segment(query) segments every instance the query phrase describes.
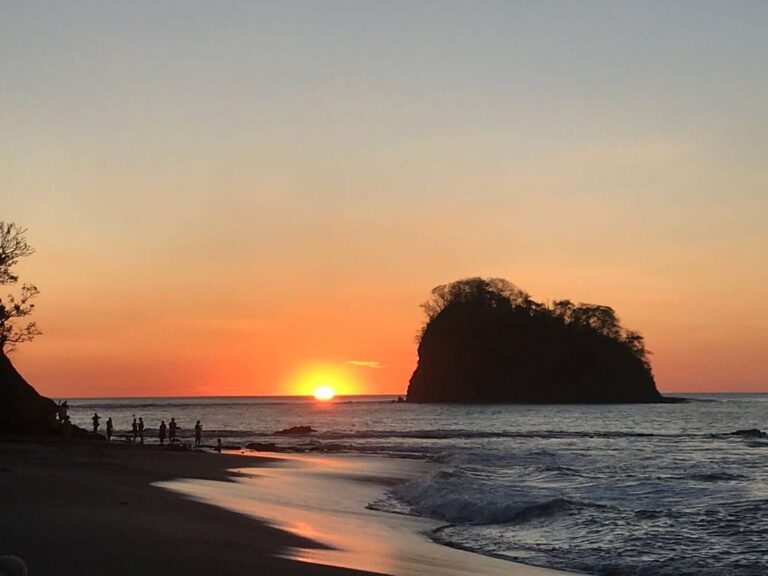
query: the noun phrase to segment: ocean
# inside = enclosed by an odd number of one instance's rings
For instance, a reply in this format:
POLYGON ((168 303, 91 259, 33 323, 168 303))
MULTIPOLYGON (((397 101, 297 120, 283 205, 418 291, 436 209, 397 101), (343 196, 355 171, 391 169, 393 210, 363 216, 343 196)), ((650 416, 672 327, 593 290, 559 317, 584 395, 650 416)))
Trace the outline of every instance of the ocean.
POLYGON ((532 565, 605 576, 725 576, 768 575, 768 394, 689 394, 685 403, 637 405, 435 405, 400 403, 392 396, 341 397, 327 403, 296 397, 69 399, 72 422, 87 428, 95 410, 102 418, 102 432, 106 418, 112 416, 118 436, 129 432, 132 415, 144 417, 148 442, 156 442, 156 425, 174 417, 181 427, 179 437, 190 442, 196 419, 204 425, 204 444, 212 445, 220 437, 225 447, 242 448, 254 443, 292 452, 331 453, 416 459, 431 463, 425 475, 391 487, 368 505, 372 509, 431 518, 442 522, 429 536, 442 544, 532 565), (299 437, 275 433, 296 426, 309 426, 316 431, 299 437))

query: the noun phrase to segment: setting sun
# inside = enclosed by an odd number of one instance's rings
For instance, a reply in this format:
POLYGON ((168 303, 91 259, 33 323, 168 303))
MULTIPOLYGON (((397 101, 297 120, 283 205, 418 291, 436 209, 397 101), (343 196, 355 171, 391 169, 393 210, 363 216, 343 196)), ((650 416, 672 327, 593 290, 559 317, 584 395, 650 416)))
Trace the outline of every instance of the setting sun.
POLYGON ((310 364, 305 366, 290 379, 287 388, 290 394, 304 396, 311 396, 320 401, 330 400, 339 395, 361 394, 361 385, 352 372, 344 366, 329 364, 310 364))
POLYGON ((314 392, 314 396, 316 400, 321 401, 328 401, 334 398, 335 392, 333 388, 327 385, 323 385, 316 388, 314 392))

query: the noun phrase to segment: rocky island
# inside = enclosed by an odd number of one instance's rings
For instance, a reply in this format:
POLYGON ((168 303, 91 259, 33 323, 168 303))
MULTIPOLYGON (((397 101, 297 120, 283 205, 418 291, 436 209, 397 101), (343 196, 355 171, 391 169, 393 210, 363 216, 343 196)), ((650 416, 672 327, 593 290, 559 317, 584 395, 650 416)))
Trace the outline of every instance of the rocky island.
POLYGON ((503 279, 469 278, 435 288, 429 301, 424 304, 427 320, 419 337, 418 364, 410 380, 407 396, 409 402, 501 403, 645 403, 666 401, 657 390, 642 335, 622 327, 612 308, 593 304, 575 304, 568 300, 555 301, 549 306, 533 301, 527 293, 503 279))

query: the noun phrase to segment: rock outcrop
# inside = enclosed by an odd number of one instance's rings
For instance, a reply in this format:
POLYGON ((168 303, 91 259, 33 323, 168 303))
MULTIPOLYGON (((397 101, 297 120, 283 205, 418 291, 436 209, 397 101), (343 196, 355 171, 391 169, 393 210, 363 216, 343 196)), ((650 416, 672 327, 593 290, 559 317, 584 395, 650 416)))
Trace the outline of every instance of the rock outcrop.
POLYGON ((53 400, 42 396, 20 375, 6 355, 0 352, 0 433, 5 434, 38 435, 50 433, 55 422, 57 407, 53 400))
POLYGON ((658 402, 665 401, 657 390, 640 334, 622 329, 611 308, 594 305, 575 305, 565 299, 549 307, 532 301, 525 292, 502 280, 469 279, 435 289, 432 302, 425 304, 429 319, 420 338, 418 364, 410 380, 407 398, 410 402, 506 403, 605 403, 658 402))
POLYGON ((295 426, 275 432, 276 435, 307 435, 316 432, 314 429, 309 426, 305 426, 295 426))

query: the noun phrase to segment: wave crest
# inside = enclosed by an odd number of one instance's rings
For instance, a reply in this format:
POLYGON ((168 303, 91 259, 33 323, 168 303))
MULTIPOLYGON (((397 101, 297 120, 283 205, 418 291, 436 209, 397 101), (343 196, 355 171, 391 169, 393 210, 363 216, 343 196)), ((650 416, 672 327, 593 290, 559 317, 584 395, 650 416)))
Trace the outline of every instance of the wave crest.
MULTIPOLYGON (((535 520, 574 512, 586 508, 602 507, 602 505, 542 493, 530 494, 530 486, 524 490, 470 479, 459 470, 442 470, 425 479, 416 480, 400 485, 391 491, 391 496, 406 506, 412 514, 434 518, 455 524, 470 524, 474 525, 524 523, 535 520)), ((403 512, 402 508, 392 511, 403 512)))

